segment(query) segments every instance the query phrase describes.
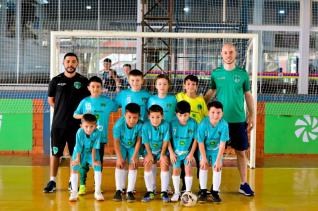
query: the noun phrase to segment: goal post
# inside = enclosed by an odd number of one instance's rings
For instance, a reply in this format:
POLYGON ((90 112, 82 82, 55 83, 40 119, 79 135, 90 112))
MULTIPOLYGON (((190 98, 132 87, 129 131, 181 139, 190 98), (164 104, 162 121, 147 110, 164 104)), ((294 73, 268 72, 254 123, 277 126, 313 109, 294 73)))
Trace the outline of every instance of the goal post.
MULTIPOLYGON (((197 75, 199 79, 199 94, 202 94, 209 89, 210 84, 209 82, 211 70, 222 64, 222 60, 220 54, 223 44, 227 42, 232 42, 237 47, 238 55, 237 61, 238 65, 246 69, 250 77, 252 94, 254 99, 254 108, 255 112, 254 119, 255 126, 250 132, 250 141, 249 164, 250 168, 255 168, 256 152, 256 127, 257 105, 257 91, 258 45, 258 34, 246 33, 248 34, 228 33, 191 33, 151 32, 103 31, 51 31, 50 79, 63 71, 62 62, 64 54, 71 51, 78 54, 80 62, 78 69, 79 72, 87 76, 97 75, 102 68, 102 62, 104 58, 111 58, 113 67, 117 72, 120 77, 124 77, 122 70, 123 64, 128 63, 135 67, 141 67, 146 79, 153 79, 158 73, 169 74, 172 82, 171 92, 174 94, 182 90, 182 81, 185 76, 189 74, 197 75), (139 56, 137 52, 144 52, 139 56), (142 60, 142 64, 136 63, 142 60)), ((146 86, 152 94, 155 90, 152 83, 146 86)))

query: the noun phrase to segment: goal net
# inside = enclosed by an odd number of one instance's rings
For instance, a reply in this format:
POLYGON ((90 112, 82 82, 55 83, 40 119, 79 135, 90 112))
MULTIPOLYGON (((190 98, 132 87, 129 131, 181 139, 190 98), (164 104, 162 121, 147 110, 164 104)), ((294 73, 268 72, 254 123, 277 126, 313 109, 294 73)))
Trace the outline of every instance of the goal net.
MULTIPOLYGON (((150 93, 155 94, 154 79, 159 74, 165 74, 169 75, 171 82, 170 94, 175 94, 183 90, 183 80, 186 75, 192 74, 198 76, 199 80, 199 85, 198 94, 203 96, 210 87, 210 77, 211 71, 222 64, 222 59, 220 54, 223 44, 230 42, 236 46, 238 54, 237 59, 237 64, 247 70, 250 76, 252 94, 255 100, 254 106, 256 110, 257 88, 258 36, 254 34, 208 33, 168 33, 134 32, 94 31, 62 31, 57 32, 51 32, 51 63, 50 74, 51 78, 64 71, 62 63, 64 54, 68 52, 73 52, 78 55, 80 63, 77 71, 88 77, 95 75, 102 75, 104 59, 108 57, 111 61, 111 69, 115 70, 122 82, 125 78, 125 73, 122 66, 129 63, 134 68, 140 69, 145 74, 145 81, 144 86, 150 93)), ((250 132, 249 166, 255 168, 256 127, 250 132)), ((108 92, 106 94, 113 98, 116 94, 115 87, 107 87, 108 92)), ((118 117, 118 115, 111 115, 110 124, 110 128, 118 117)))

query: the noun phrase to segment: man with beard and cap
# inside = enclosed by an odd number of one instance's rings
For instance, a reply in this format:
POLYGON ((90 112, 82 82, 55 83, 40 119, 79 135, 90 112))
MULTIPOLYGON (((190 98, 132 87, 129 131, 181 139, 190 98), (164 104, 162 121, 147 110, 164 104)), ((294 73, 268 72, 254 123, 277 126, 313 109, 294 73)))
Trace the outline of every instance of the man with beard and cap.
POLYGON ((48 103, 54 110, 53 119, 51 129, 51 145, 50 168, 50 180, 47 185, 43 190, 43 192, 47 193, 56 191, 56 177, 59 165, 59 159, 63 154, 66 143, 68 144, 68 149, 71 156, 75 145, 75 137, 80 125, 80 120, 73 119, 73 114, 79 103, 83 98, 89 95, 87 87, 88 83, 88 79, 75 71, 79 63, 77 55, 73 53, 66 53, 63 60, 64 72, 54 77, 50 82, 48 92, 48 103))

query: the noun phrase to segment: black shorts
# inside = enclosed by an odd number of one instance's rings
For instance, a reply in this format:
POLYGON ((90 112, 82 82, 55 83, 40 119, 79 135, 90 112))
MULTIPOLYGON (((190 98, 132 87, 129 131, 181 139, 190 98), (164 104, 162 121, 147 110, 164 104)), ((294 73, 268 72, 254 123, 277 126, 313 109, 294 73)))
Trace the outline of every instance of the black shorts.
POLYGON ((51 131, 51 155, 55 156, 60 157, 64 154, 63 153, 66 143, 68 144, 68 147, 70 155, 72 156, 74 148, 76 141, 76 133, 78 129, 79 128, 75 128, 69 127, 71 128, 52 128, 51 131))
POLYGON ((229 127, 229 132, 230 140, 227 144, 236 150, 241 151, 247 150, 249 146, 248 139, 247 127, 247 123, 245 122, 242 122, 238 123, 228 123, 229 127))

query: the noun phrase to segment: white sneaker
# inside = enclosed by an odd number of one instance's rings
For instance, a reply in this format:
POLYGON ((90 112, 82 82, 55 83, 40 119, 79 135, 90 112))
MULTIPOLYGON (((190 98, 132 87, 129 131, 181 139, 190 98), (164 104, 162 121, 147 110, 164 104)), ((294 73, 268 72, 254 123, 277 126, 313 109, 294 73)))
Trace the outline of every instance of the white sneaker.
POLYGON ((180 198, 180 194, 174 193, 172 197, 171 196, 171 201, 174 202, 180 201, 179 200, 180 198))
POLYGON ((97 201, 104 201, 104 198, 101 192, 95 192, 94 196, 97 201))
POLYGON ((78 193, 74 191, 72 191, 70 195, 69 200, 70 201, 74 202, 78 200, 78 193))

